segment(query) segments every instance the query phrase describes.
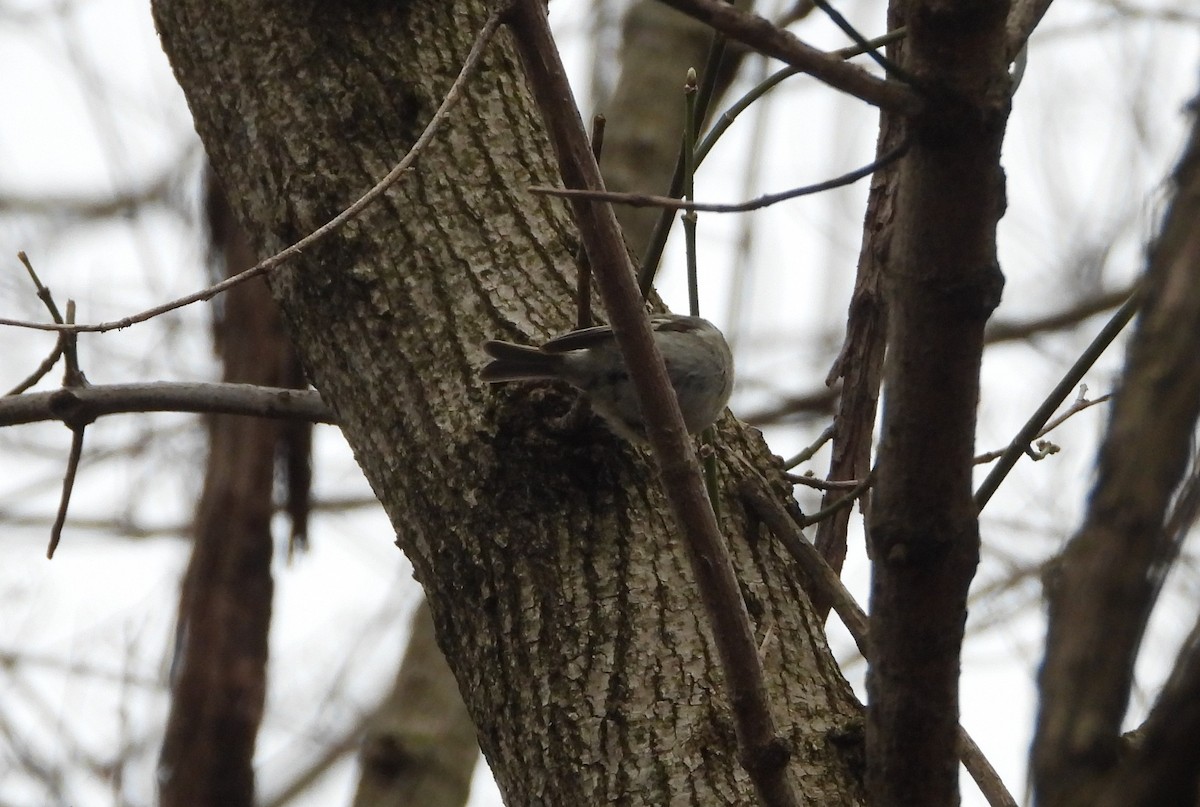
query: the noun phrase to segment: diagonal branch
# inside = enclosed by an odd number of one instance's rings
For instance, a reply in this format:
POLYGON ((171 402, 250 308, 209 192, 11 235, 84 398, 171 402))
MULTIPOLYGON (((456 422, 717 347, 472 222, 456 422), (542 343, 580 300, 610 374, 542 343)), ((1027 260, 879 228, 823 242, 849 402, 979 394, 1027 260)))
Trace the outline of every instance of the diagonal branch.
POLYGON ((661 0, 665 4, 709 25, 724 34, 766 55, 780 60, 834 87, 877 107, 898 112, 915 112, 922 104, 917 92, 905 84, 875 77, 858 66, 847 63, 838 56, 821 51, 806 44, 787 31, 778 28, 765 18, 738 10, 718 0, 661 0))
POLYGON ((1102 329, 1022 427, 984 480, 975 495, 976 506, 981 512, 1021 456, 1065 400, 1112 342, 1128 324, 1137 312, 1141 302, 1136 285, 1122 306, 1102 329))
MULTIPOLYGON (((782 544, 802 570, 809 587, 806 592, 811 600, 828 602, 848 630, 864 659, 871 659, 869 625, 867 616, 816 547, 809 541, 784 507, 754 480, 748 478, 740 484, 738 490, 744 502, 782 544)), ((960 759, 992 807, 1016 807, 1016 802, 993 767, 967 732, 960 724, 958 743, 960 759)))
POLYGON ((1013 5, 1010 11, 1007 24, 1008 48, 1008 56, 1010 60, 1015 59, 1017 55, 1025 46, 1030 36, 1048 10, 1052 0, 1017 0, 1013 5))
MULTIPOLYGON (((770 710, 764 676, 745 603, 705 488, 695 451, 683 425, 680 409, 656 344, 617 221, 610 205, 573 199, 573 211, 610 321, 627 366, 638 370, 631 374, 664 488, 682 536, 715 641, 729 692, 742 764, 753 781, 761 801, 769 807, 783 807, 798 803, 787 777, 788 751, 777 733, 770 710)), ((505 21, 512 32, 527 77, 555 150, 565 186, 600 191, 604 186, 548 24, 543 0, 515 0, 508 8, 505 21)))

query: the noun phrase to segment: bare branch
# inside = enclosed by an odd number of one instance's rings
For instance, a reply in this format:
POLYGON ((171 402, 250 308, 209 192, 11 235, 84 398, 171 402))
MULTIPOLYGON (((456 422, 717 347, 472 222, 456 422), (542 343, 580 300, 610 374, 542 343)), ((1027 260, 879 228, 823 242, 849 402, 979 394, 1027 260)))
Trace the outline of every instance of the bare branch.
POLYGON ((1050 419, 1061 404, 1117 336, 1131 320, 1141 304, 1141 299, 1135 287, 1123 305, 1097 335, 1018 433, 975 493, 975 501, 978 509, 982 510, 1030 443, 1050 419))
POLYGON ((804 518, 803 527, 824 523, 832 517, 846 510, 863 497, 870 490, 875 480, 874 470, 863 479, 856 482, 849 492, 837 498, 832 497, 832 487, 825 498, 821 509, 804 518))
POLYGON ((912 113, 922 104, 915 90, 901 83, 878 78, 836 56, 813 48, 786 31, 778 28, 765 18, 740 11, 718 0, 661 0, 666 4, 707 24, 729 37, 765 54, 795 67, 834 87, 875 106, 894 111, 912 113))
POLYGON ((601 201, 638 207, 654 206, 672 210, 721 213, 736 213, 753 211, 785 201, 853 184, 903 156, 909 146, 906 142, 871 163, 842 175, 822 182, 772 194, 767 194, 746 202, 725 204, 697 202, 670 197, 646 194, 555 188, 543 186, 534 186, 529 189, 531 193, 572 199, 601 201))
MULTIPOLYGON (((631 374, 665 491, 681 533, 715 641, 729 691, 741 760, 765 806, 782 807, 798 803, 787 776, 788 749, 778 735, 770 709, 763 671, 738 581, 709 501, 695 453, 682 422, 679 406, 654 338, 619 227, 611 207, 573 199, 573 212, 617 340, 631 374)), ((543 0, 515 0, 507 11, 506 19, 556 153, 565 186, 599 191, 604 186, 550 31, 543 0)))
POLYGON ((1074 326, 1091 317, 1119 306, 1129 298, 1135 288, 1131 285, 1124 288, 1100 293, 1072 304, 1060 311, 1051 313, 1044 316, 1022 321, 993 321, 985 331, 985 339, 989 345, 1026 339, 1047 332, 1059 331, 1074 326))
POLYGON ((784 461, 783 466, 784 470, 789 470, 804 462, 812 458, 820 448, 828 442, 833 437, 834 431, 833 426, 831 425, 824 429, 818 437, 808 446, 784 461))
POLYGON ((1026 44, 1028 39, 1045 14, 1053 0, 1016 0, 1010 10, 1007 25, 1008 53, 1009 61, 1013 60, 1026 44))
MULTIPOLYGON (((1048 423, 1030 439, 1032 441, 1043 437, 1076 414, 1094 406, 1109 401, 1112 397, 1112 393, 1107 393, 1095 399, 1087 399, 1082 396, 1077 400, 1063 413, 1048 423)), ((984 464, 998 459, 1011 449, 1009 448, 1001 449, 977 455, 974 459, 974 464, 984 464)))
POLYGON ((64 338, 60 335, 50 353, 38 366, 32 373, 5 393, 5 397, 19 395, 36 385, 40 381, 51 371, 63 354, 64 338))
POLYGON ((302 420, 323 423, 336 423, 336 418, 315 391, 264 387, 245 384, 156 382, 145 384, 107 385, 60 389, 52 392, 20 395, 0 398, 0 427, 55 420, 67 422, 89 422, 105 415, 141 412, 180 412, 213 413, 302 420))
MULTIPOLYGON (((1073 326, 1092 316, 1115 307, 1128 298, 1133 290, 1129 288, 1104 293, 1071 305, 1064 310, 1026 321, 995 321, 985 331, 985 341, 989 346, 1019 339, 1024 339, 1050 332, 1059 331, 1073 326)), ((744 415, 741 419, 748 423, 759 426, 776 423, 791 415, 822 415, 828 413, 834 405, 839 394, 839 389, 822 388, 789 397, 765 409, 744 415)))
MULTIPOLYGON (((746 479, 739 486, 739 494, 748 507, 784 546, 803 572, 810 587, 807 591, 810 599, 828 602, 846 627, 864 658, 871 659, 869 623, 867 616, 816 547, 809 541, 781 504, 774 499, 754 479, 746 479)), ((992 807, 1016 807, 1016 802, 992 766, 966 731, 960 725, 958 747, 960 759, 992 807)))
POLYGON ((786 474, 785 478, 791 483, 823 491, 853 490, 861 484, 861 480, 835 480, 823 479, 808 475, 786 474))
MULTIPOLYGON (((13 387, 6 395, 14 395, 22 393, 36 385, 41 379, 45 377, 63 355, 67 345, 66 334, 59 334, 57 341, 51 352, 30 375, 13 387)), ((35 287, 38 297, 47 308, 53 321, 61 324, 63 320, 49 289, 43 285, 29 258, 24 251, 19 251, 18 260, 22 263, 35 287)))
POLYGON ((72 427, 72 440, 62 487, 60 501, 47 549, 47 558, 52 559, 61 538, 77 473, 81 458, 85 430, 85 426, 72 427))

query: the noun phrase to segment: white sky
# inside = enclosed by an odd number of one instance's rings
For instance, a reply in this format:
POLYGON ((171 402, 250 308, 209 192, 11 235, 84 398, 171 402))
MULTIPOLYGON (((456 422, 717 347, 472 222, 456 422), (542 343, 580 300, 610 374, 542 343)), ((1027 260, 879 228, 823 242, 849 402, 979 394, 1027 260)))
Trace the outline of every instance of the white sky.
MULTIPOLYGON (((0 654, 19 654, 21 666, 0 665, 7 697, 0 704, 0 803, 152 804, 153 766, 166 709, 164 655, 170 642, 177 583, 188 549, 174 532, 192 516, 204 448, 203 432, 191 417, 165 416, 105 419, 90 429, 65 538, 53 563, 43 557, 68 445, 68 431, 55 423, 0 431, 0 654), (86 773, 122 741, 144 749, 116 786, 86 773), (56 793, 19 773, 24 753, 55 767, 56 793), (133 526, 159 529, 157 537, 125 538, 133 526), (133 460, 110 456, 133 443, 141 448, 133 460), (87 528, 92 520, 113 523, 109 530, 87 528)), ((169 170, 176 178, 173 209, 102 225, 19 214, 0 206, 0 316, 44 317, 14 254, 24 248, 61 303, 72 296, 86 321, 115 318, 205 284, 196 230, 199 155, 187 109, 158 47, 145 2, 81 0, 58 11, 33 1, 0 9, 1 200, 14 196, 90 196, 135 188, 169 170)), ((1057 0, 1032 44, 1027 72, 1015 101, 1004 157, 1010 206, 1001 228, 1001 256, 1008 282, 997 318, 1012 319, 1053 311, 1088 289, 1113 288, 1134 275, 1161 202, 1161 185, 1183 141, 1183 104, 1196 89, 1200 16, 1181 0, 1146 0, 1137 9, 1178 8, 1191 20, 1119 19, 1111 2, 1057 0)), ((278 568, 270 699, 259 747, 260 793, 267 798, 286 783, 298 760, 320 753, 319 741, 350 724, 390 683, 418 592, 377 508, 316 516, 310 554, 278 568)), ((752 412, 780 393, 818 389, 838 346, 858 247, 865 185, 792 202, 744 218, 701 216, 705 310, 739 340, 739 384, 733 411, 752 412), (730 248, 748 222, 754 226, 742 320, 729 323, 728 291, 738 259, 730 248)), ((726 202, 817 181, 871 160, 875 134, 873 113, 805 79, 794 79, 774 92, 764 114, 759 185, 743 188, 756 116, 739 122, 703 169, 697 196, 726 202)), ((990 625, 968 640, 964 661, 962 720, 1020 799, 1043 626, 1035 579, 1002 596, 985 598, 971 612, 971 625, 990 625)), ((1051 437, 1064 451, 1040 463, 1022 462, 984 514, 985 561, 976 588, 1045 557, 1069 535, 1081 512, 1105 409, 1080 414, 1051 437)), ((213 378, 205 309, 194 306, 146 326, 80 340, 84 368, 95 383, 213 378)), ((978 448, 1002 447, 1104 321, 1099 317, 1072 333, 989 350, 985 360, 978 448)), ((1139 667, 1143 709, 1195 613, 1197 575, 1188 573, 1167 594, 1139 667)), ((370 495, 336 431, 322 427, 317 443, 317 497, 370 495)), ((51 337, 7 329, 0 361, 0 387, 15 385, 50 351, 51 337)), ((580 0, 556 0, 551 7, 569 62, 582 82, 588 59, 580 0)), ((356 773, 346 762, 296 804, 344 804, 356 773)), ((767 430, 775 452, 787 456, 811 441, 824 422, 767 430)), ((815 15, 795 30, 809 42, 829 48, 845 45, 841 35, 815 15)), ((863 0, 839 6, 864 32, 878 34, 879 3, 863 0)), ((1121 352, 1114 348, 1086 379, 1092 396, 1109 391, 1121 352)), ((684 306, 680 252, 673 246, 662 283, 667 300, 684 306)), ((848 639, 835 627, 833 645, 856 685, 863 674, 848 639)), ((865 601, 866 565, 858 538, 846 578, 865 601)), ((500 803, 484 772, 472 797, 474 807, 500 803)), ((972 784, 965 782, 964 804, 981 804, 972 784)), ((821 475, 828 460, 822 456, 808 466, 821 475)))

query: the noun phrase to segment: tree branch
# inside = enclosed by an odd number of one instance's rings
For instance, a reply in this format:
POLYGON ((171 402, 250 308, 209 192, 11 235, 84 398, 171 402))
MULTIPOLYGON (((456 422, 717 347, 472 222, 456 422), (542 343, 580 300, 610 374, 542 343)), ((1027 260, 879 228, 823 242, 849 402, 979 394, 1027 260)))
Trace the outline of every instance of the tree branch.
POLYGON ((1025 47, 1028 39, 1047 11, 1053 0, 1016 0, 1011 8, 1007 24, 1007 34, 1008 42, 1007 49, 1009 61, 1015 59, 1020 50, 1025 47))
MULTIPOLYGON (((574 214, 615 335, 631 375, 668 500, 681 531, 725 675, 742 762, 765 805, 782 807, 797 803, 787 776, 788 749, 778 737, 769 706, 764 675, 749 619, 734 570, 709 501, 692 443, 683 425, 678 403, 654 339, 623 238, 610 205, 573 199, 574 214)), ((541 0, 515 0, 508 9, 505 21, 513 34, 532 92, 539 106, 556 153, 565 187, 603 191, 603 184, 546 18, 546 9, 541 0)))
POLYGON ((212 413, 301 420, 323 423, 336 423, 336 417, 315 391, 264 387, 246 384, 154 382, 156 383, 91 386, 84 388, 63 388, 52 392, 0 397, 0 427, 55 420, 89 422, 105 415, 144 412, 179 412, 212 413))
POLYGON ((727 36, 769 56, 793 66, 833 87, 875 106, 898 112, 913 113, 921 106, 920 96, 910 87, 899 82, 874 77, 858 66, 847 63, 841 57, 818 50, 804 43, 789 32, 775 27, 769 20, 753 14, 742 12, 718 0, 661 0, 665 4, 709 25, 727 36))
POLYGON ((1195 804, 1200 766, 1200 745, 1195 739, 1200 727, 1200 622, 1196 622, 1186 640, 1172 672, 1146 721, 1127 739, 1131 748, 1114 773, 1113 780, 1104 789, 1097 807, 1124 807, 1137 804, 1195 804))
POLYGON ((989 345, 1022 340, 1047 332, 1064 330, 1094 316, 1117 307, 1127 300, 1134 291, 1134 285, 1120 289, 1102 292, 1080 300, 1062 310, 1039 317, 1020 321, 994 321, 985 329, 985 340, 989 345))
POLYGON ((1136 286, 1123 305, 1110 319, 1022 427, 974 494, 976 506, 981 512, 1021 456, 1061 405, 1116 337, 1126 327, 1142 303, 1136 286))
POLYGON ((659 207, 664 209, 720 213, 737 213, 754 211, 785 201, 853 184, 901 158, 909 146, 906 142, 900 145, 866 165, 825 181, 780 192, 763 195, 755 199, 739 203, 705 203, 651 194, 555 188, 535 185, 529 189, 531 193, 579 200, 602 201, 636 207, 659 207))
MULTIPOLYGON (((864 659, 871 659, 869 622, 867 616, 816 547, 806 537, 781 504, 773 498, 754 479, 746 479, 739 486, 739 493, 745 503, 783 545, 802 570, 809 585, 807 592, 810 599, 828 602, 850 633, 864 659)), ((1005 786, 995 770, 965 729, 959 726, 959 754, 962 762, 992 807, 1016 807, 1017 803, 1005 786)))

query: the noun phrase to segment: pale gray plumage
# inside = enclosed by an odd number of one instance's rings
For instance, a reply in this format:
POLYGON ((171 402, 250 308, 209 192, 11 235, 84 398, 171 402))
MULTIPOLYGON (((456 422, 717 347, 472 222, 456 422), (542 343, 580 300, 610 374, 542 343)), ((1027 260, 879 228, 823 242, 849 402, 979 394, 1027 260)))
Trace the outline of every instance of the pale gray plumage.
MULTIPOLYGON (((594 410, 620 435, 633 441, 645 441, 645 430, 635 392, 610 327, 598 326, 564 333, 535 348, 501 341, 485 341, 483 349, 493 359, 482 369, 482 379, 491 383, 519 380, 561 379, 587 394, 594 410)), ((678 315, 657 315, 651 318, 657 345, 664 358, 668 375, 676 392, 688 432, 696 433, 710 425, 725 408, 733 386, 733 360, 728 344, 719 330, 703 318, 678 315)))

